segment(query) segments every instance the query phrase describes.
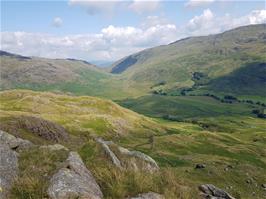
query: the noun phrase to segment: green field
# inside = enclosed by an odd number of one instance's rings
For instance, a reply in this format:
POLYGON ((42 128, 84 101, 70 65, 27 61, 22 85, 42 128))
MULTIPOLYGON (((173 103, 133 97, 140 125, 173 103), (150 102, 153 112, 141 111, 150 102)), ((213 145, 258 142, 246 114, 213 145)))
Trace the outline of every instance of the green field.
POLYGON ((253 105, 244 103, 234 102, 231 104, 227 103, 223 103, 217 100, 207 96, 172 96, 152 95, 148 95, 142 97, 118 101, 119 104, 125 107, 133 110, 142 114, 153 117, 166 117, 172 118, 177 120, 192 119, 201 119, 213 117, 224 116, 252 116, 252 110, 260 107, 254 103, 253 105))

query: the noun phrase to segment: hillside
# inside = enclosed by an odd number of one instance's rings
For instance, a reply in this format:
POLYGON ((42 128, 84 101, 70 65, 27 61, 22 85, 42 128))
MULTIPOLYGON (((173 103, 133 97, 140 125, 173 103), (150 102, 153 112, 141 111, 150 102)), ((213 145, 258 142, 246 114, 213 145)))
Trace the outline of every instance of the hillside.
POLYGON ((5 91, 0 93, 1 127, 8 128, 13 125, 12 121, 25 116, 37 117, 62 125, 67 131, 80 135, 89 133, 91 134, 105 136, 110 136, 122 134, 127 134, 139 128, 143 125, 147 126, 147 129, 155 127, 156 130, 156 125, 150 120, 127 109, 123 108, 109 100, 104 100, 99 98, 86 96, 78 97, 56 94, 45 92, 38 92, 22 90, 12 90, 10 91, 5 91))
POLYGON ((206 36, 186 38, 167 45, 156 47, 142 51, 124 58, 114 63, 109 73, 104 69, 100 69, 89 63, 81 60, 69 59, 49 59, 16 55, 2 51, 0 52, 1 70, 1 90, 17 88, 47 91, 68 92, 79 95, 85 95, 98 96, 113 99, 121 99, 129 97, 138 97, 149 93, 153 93, 175 95, 180 95, 183 89, 190 89, 189 94, 202 95, 208 93, 213 93, 219 95, 231 94, 239 96, 260 97, 265 95, 265 88, 266 82, 264 77, 266 60, 265 55, 266 29, 264 24, 240 27, 220 34, 206 36))
POLYGON ((122 79, 104 71, 85 61, 72 59, 50 59, 34 57, 27 57, 10 53, 3 51, 0 52, 1 72, 1 83, 0 88, 1 90, 18 88, 19 89, 28 89, 40 91, 70 92, 79 95, 89 95, 113 98, 119 98, 138 93, 138 90, 132 88, 130 93, 127 89, 128 84, 122 79))
MULTIPOLYGON (((266 36, 266 31, 265 24, 240 27, 220 34, 197 37, 192 37, 180 40, 170 44, 148 49, 121 59, 114 64, 110 70, 113 74, 121 74, 131 81, 136 81, 143 84, 147 91, 156 90, 163 90, 165 91, 191 87, 198 83, 195 77, 198 74, 205 78, 203 85, 213 81, 222 83, 222 81, 213 79, 225 77, 237 70, 250 64, 259 62, 263 65, 266 61, 265 56, 266 46, 265 48, 266 36)), ((218 86, 213 86, 214 92, 219 92, 218 86)), ((256 67, 254 72, 260 73, 260 68, 256 67)), ((260 91, 265 86, 265 80, 260 87, 260 91)), ((247 89, 239 93, 241 96, 247 89)), ((250 88, 248 93, 252 95, 252 92, 250 88)), ((239 85, 238 89, 243 86, 245 85, 239 85)), ((253 75, 249 78, 252 81, 253 75)), ((234 93, 234 89, 229 91, 234 93)), ((259 95, 263 95, 261 92, 259 95)), ((223 83, 220 88, 224 85, 223 83)), ((253 93, 257 95, 258 93, 253 93)))
MULTIPOLYGON (((76 168, 72 165, 68 167, 65 162, 69 152, 63 147, 66 147, 71 151, 77 151, 84 163, 85 167, 91 171, 103 193, 103 198, 122 199, 135 196, 141 193, 152 191, 164 195, 166 199, 185 198, 198 198, 199 192, 197 187, 202 184, 210 183, 227 191, 235 197, 244 199, 264 197, 264 189, 261 185, 265 183, 266 153, 264 145, 266 141, 264 120, 244 115, 230 117, 204 118, 205 126, 200 123, 170 122, 163 120, 153 120, 135 113, 107 100, 85 96, 76 97, 67 95, 21 90, 12 90, 0 92, 0 102, 1 122, 0 129, 21 138, 28 140, 35 145, 24 151, 18 147, 11 148, 18 151, 19 176, 10 189, 10 198, 48 198, 47 191, 51 184, 53 175, 66 165, 63 170, 76 168), (130 158, 120 153, 122 149, 117 146, 124 146, 123 152, 130 153, 124 148, 134 151, 138 151, 148 155, 156 161, 159 167, 158 171, 150 173, 140 168, 145 162, 139 162, 138 158, 130 158), (123 164, 124 169, 117 168, 100 142, 106 143, 123 164), (43 145, 59 143, 65 146, 52 145, 43 146, 43 145), (209 128, 211 127, 218 123, 220 128, 209 128), (104 138, 107 142, 99 141, 100 137, 104 138), (132 171, 130 164, 134 166, 132 171)), ((4 138, 1 131, 0 144, 4 138)), ((235 109, 241 110, 241 106, 235 109)), ((13 139, 9 137, 9 142, 13 139)), ((80 186, 85 186, 81 182, 80 186)))

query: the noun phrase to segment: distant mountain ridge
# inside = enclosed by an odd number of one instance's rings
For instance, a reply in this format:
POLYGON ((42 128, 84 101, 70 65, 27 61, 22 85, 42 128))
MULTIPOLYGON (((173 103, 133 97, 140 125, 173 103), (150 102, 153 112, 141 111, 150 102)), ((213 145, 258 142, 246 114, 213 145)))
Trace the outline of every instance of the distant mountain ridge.
POLYGON ((193 88, 193 93, 208 93, 209 91, 217 93, 232 92, 238 91, 237 95, 246 95, 259 94, 263 91, 264 81, 261 85, 259 78, 263 69, 259 69, 264 66, 266 62, 266 24, 257 24, 236 28, 219 34, 206 36, 192 37, 185 38, 172 43, 144 50, 126 57, 114 63, 110 68, 100 69, 86 61, 73 59, 49 59, 34 57, 26 57, 2 51, 0 55, 1 65, 1 89, 22 88, 37 90, 60 91, 86 95, 100 96, 114 99, 141 96, 149 93, 174 94, 178 94, 184 89, 188 89, 193 88), (227 78, 228 76, 235 77, 239 80, 235 75, 242 77, 247 77, 252 70, 239 70, 242 68, 257 64, 249 80, 255 84, 249 86, 249 90, 239 81, 233 81, 233 78, 227 78), (227 85, 234 85, 234 89, 230 89, 227 85), (241 71, 237 73, 233 72, 241 71))
POLYGON ((171 57, 166 57, 171 59, 175 58, 175 52, 178 59, 178 53, 183 53, 187 56, 191 55, 195 53, 192 48, 191 51, 184 45, 188 45, 190 47, 194 44, 203 44, 207 42, 208 46, 202 46, 204 47, 199 49, 204 51, 202 52, 207 54, 209 50, 214 50, 219 53, 223 53, 221 47, 229 47, 230 50, 242 50, 237 46, 233 46, 233 43, 240 45, 243 45, 248 43, 253 42, 259 39, 265 43, 266 37, 266 24, 261 24, 257 25, 252 25, 240 27, 217 34, 207 36, 189 37, 178 40, 167 45, 163 45, 144 50, 128 56, 121 59, 114 63, 111 69, 111 73, 120 73, 127 72, 127 69, 130 69, 134 66, 145 64, 152 61, 160 62, 167 61, 163 59, 155 59, 159 56, 167 56, 170 54, 171 57), (233 42, 231 46, 223 46, 221 42, 229 41, 231 40, 233 42), (207 49, 211 47, 213 49, 207 49))

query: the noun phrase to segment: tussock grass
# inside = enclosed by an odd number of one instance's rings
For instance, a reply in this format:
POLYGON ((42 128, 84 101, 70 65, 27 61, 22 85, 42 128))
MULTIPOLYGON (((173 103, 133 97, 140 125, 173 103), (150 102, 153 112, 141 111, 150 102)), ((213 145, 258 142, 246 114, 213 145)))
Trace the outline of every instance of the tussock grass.
POLYGON ((56 170, 60 168, 67 157, 67 152, 63 150, 57 151, 49 151, 37 148, 21 152, 19 158, 19 175, 13 186, 11 192, 10 199, 38 199, 47 198, 47 191, 50 177, 56 172, 56 170))

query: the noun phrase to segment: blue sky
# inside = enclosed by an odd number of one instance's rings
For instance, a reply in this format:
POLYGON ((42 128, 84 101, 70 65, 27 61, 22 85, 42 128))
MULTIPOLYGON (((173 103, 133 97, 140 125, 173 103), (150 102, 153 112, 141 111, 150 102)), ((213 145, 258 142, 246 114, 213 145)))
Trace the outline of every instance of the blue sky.
POLYGON ((85 0, 53 1, 13 1, 7 0, 1 2, 1 49, 21 54, 32 56, 40 56, 54 58, 63 58, 70 57, 88 60, 89 61, 101 60, 112 61, 146 48, 169 43, 178 39, 189 36, 207 35, 221 32, 228 29, 243 25, 261 23, 265 23, 266 16, 265 1, 229 1, 207 0, 197 1, 193 0, 185 1, 160 1, 156 0, 142 1, 98 1, 85 0))

